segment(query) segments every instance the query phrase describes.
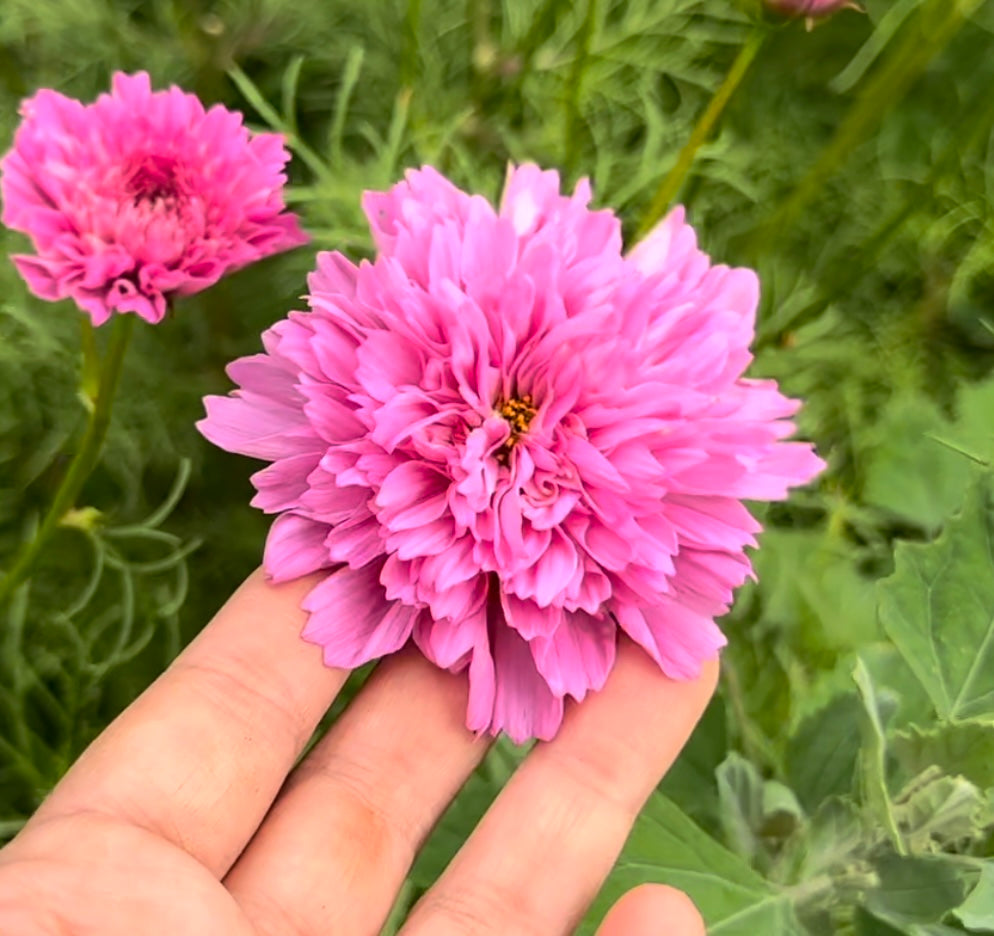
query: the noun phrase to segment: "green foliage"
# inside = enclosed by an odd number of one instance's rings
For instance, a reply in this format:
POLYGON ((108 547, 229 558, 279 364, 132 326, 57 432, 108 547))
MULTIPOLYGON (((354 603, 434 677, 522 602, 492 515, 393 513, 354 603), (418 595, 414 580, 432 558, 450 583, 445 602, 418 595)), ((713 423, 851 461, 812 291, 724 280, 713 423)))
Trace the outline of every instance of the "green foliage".
POLYGON ((930 766, 938 766, 947 774, 960 775, 983 789, 994 787, 994 721, 976 719, 964 721, 942 723, 929 728, 912 726, 896 734, 893 740, 894 753, 907 773, 914 776, 930 766))
POLYGON ((994 932, 994 863, 988 861, 982 864, 979 882, 967 898, 954 912, 955 917, 969 930, 976 932, 994 932))
POLYGON ((686 891, 695 901, 704 914, 709 933, 724 936, 752 936, 757 933, 800 936, 803 932, 795 915, 790 896, 766 881, 743 861, 711 838, 662 795, 654 794, 636 823, 621 859, 593 909, 593 916, 600 916, 625 891, 641 883, 663 880, 686 891))
POLYGON ((991 478, 985 475, 971 486, 961 514, 954 518, 935 542, 928 545, 900 544, 897 549, 895 574, 880 585, 880 615, 885 629, 929 695, 940 718, 953 721, 978 716, 994 717, 994 526, 991 478))
MULTIPOLYGON (((764 286, 753 372, 806 399, 798 424, 831 466, 817 485, 765 510, 757 583, 744 588, 724 626, 729 635, 721 689, 689 745, 645 810, 582 930, 590 933, 613 899, 636 882, 664 881, 689 891, 715 934, 880 936, 994 932, 994 574, 991 555, 994 440, 994 153, 990 0, 866 0, 867 16, 845 12, 812 30, 764 21, 764 45, 679 190, 706 248, 724 262, 756 265, 764 286)), ((727 0, 526 0, 498 3, 247 0, 5 0, 0 6, 0 149, 14 134, 17 99, 44 85, 90 99, 117 69, 148 68, 159 85, 174 81, 285 133, 295 154, 288 196, 320 248, 365 255, 372 249, 359 204, 360 190, 390 185, 406 167, 430 161, 459 182, 493 197, 510 158, 558 166, 570 181, 589 174, 598 203, 615 207, 633 232, 750 33, 757 4, 727 0)), ((166 323, 136 331, 103 458, 34 574, 0 613, 0 839, 11 836, 90 739, 153 678, 259 560, 267 520, 248 507, 250 466, 207 445, 193 429, 203 394, 226 391, 225 362, 258 349, 259 332, 299 303, 313 255, 306 250, 271 259, 181 303, 166 323)), ((0 278, 0 568, 36 527, 83 426, 77 311, 35 301, 7 263, 0 278)), ((501 742, 452 805, 417 860, 391 919, 391 929, 444 869, 523 755, 501 742)), ((20 237, 2 233, 5 255, 24 248, 20 237)))

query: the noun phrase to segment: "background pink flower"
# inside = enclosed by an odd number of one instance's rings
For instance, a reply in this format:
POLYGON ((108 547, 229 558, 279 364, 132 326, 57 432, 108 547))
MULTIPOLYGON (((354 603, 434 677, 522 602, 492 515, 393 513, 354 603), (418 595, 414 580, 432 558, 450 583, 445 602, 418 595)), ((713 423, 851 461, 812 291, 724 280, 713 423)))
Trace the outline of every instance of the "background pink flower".
POLYGON ((855 9, 860 9, 854 0, 766 0, 767 7, 787 16, 817 18, 828 16, 844 8, 855 9))
POLYGON ((22 104, 23 121, 16 134, 13 148, 0 163, 3 224, 30 236, 37 254, 12 257, 32 291, 43 299, 73 298, 99 326, 114 312, 133 312, 152 323, 162 320, 169 296, 193 294, 211 285, 227 272, 307 241, 294 215, 285 212, 282 196, 288 153, 279 134, 249 134, 240 115, 218 105, 206 110, 198 99, 176 87, 152 93, 148 74, 114 75, 112 91, 88 106, 51 90, 42 90, 22 104))
POLYGON ((209 397, 201 431, 220 447, 272 462, 253 477, 256 507, 277 514, 266 548, 265 567, 276 581, 328 569, 303 604, 311 614, 303 637, 321 645, 328 665, 352 667, 413 642, 439 667, 469 671, 468 726, 521 739, 553 736, 562 720, 564 698, 601 689, 613 665, 618 630, 625 631, 673 678, 692 678, 725 641, 713 618, 727 610, 734 590, 751 571, 745 552, 759 527, 740 499, 780 499, 823 467, 809 444, 785 441, 796 406, 770 381, 744 380, 758 295, 755 273, 711 265, 678 208, 626 257, 616 215, 590 209, 586 181, 569 197, 560 194, 558 174, 527 165, 510 171, 500 209, 459 190, 431 168, 414 171, 387 193, 367 193, 364 204, 379 252, 375 261, 355 265, 338 253, 321 254, 310 282, 310 313, 293 313, 264 334, 265 353, 233 362, 228 373, 241 388, 228 397, 209 397))

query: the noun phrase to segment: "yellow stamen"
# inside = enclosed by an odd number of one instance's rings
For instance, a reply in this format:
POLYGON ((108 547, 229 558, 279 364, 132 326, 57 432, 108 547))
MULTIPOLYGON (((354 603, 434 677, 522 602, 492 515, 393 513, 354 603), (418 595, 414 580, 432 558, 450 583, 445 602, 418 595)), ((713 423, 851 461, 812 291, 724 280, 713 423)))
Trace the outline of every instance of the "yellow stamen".
POLYGON ((519 398, 513 397, 505 402, 498 405, 497 412, 508 424, 510 428, 510 434, 498 454, 498 459, 505 461, 511 449, 528 429, 531 422, 537 411, 531 394, 526 394, 519 398))

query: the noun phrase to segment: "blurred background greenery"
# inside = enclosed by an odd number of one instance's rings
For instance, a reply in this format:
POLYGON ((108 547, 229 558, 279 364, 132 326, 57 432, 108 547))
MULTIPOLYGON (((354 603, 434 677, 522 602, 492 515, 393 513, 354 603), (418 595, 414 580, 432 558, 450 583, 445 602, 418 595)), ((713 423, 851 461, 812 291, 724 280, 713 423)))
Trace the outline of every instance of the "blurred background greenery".
MULTIPOLYGON (((2 0, 0 4, 0 150, 10 145, 20 99, 42 86, 88 100, 107 87, 112 70, 149 70, 158 86, 173 82, 289 134, 293 205, 322 249, 371 250, 358 195, 365 188, 387 187, 406 167, 431 162, 461 185, 496 197, 508 159, 559 167, 569 182, 590 175, 597 202, 620 211, 630 236, 644 217, 654 193, 749 35, 767 34, 756 59, 679 192, 704 245, 719 261, 757 266, 765 285, 753 374, 776 376, 789 394, 805 397, 802 434, 814 440, 831 468, 816 487, 766 510, 763 549, 755 557, 760 581, 742 592, 726 623, 730 642, 721 690, 685 755, 651 802, 605 894, 652 876, 690 889, 716 934, 993 932, 994 650, 987 470, 994 427, 994 3, 979 0, 866 0, 866 13, 844 12, 806 32, 800 22, 758 24, 756 3, 732 0, 2 0), (943 708, 928 672, 951 675, 942 647, 966 647, 976 667, 960 680, 956 704, 943 708), (915 665, 914 638, 944 630, 934 662, 915 665), (953 608, 946 617, 910 620, 947 585, 953 608), (919 595, 922 567, 970 569, 944 587, 939 573, 919 595)), ((166 665, 259 560, 267 519, 249 507, 251 464, 210 447, 195 431, 203 394, 227 391, 223 365, 259 347, 259 332, 298 306, 314 253, 304 248, 225 279, 154 328, 137 328, 103 460, 78 505, 94 507, 61 530, 27 589, 0 616, 0 835, 11 837, 85 744, 166 665)), ((78 397, 79 311, 30 296, 9 263, 0 264, 0 567, 30 532, 65 466, 62 452, 84 420, 78 397)), ((397 915, 436 875, 521 754, 502 743, 459 799, 415 868, 397 915)), ((0 233, 5 254, 24 246, 16 235, 0 233)))

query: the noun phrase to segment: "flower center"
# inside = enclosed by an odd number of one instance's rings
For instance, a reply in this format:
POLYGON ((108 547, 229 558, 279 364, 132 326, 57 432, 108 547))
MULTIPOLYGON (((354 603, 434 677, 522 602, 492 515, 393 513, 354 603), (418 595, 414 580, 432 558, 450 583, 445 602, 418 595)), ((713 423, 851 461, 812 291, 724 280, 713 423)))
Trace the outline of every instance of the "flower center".
POLYGON ((126 189, 136 203, 153 203, 170 202, 176 199, 178 192, 175 160, 150 155, 140 160, 126 181, 126 189))
POLYGON ((537 411, 531 395, 526 394, 519 398, 514 397, 499 405, 497 412, 508 424, 510 428, 510 434, 497 455, 499 461, 506 461, 510 451, 520 438, 528 429, 531 422, 537 411))

